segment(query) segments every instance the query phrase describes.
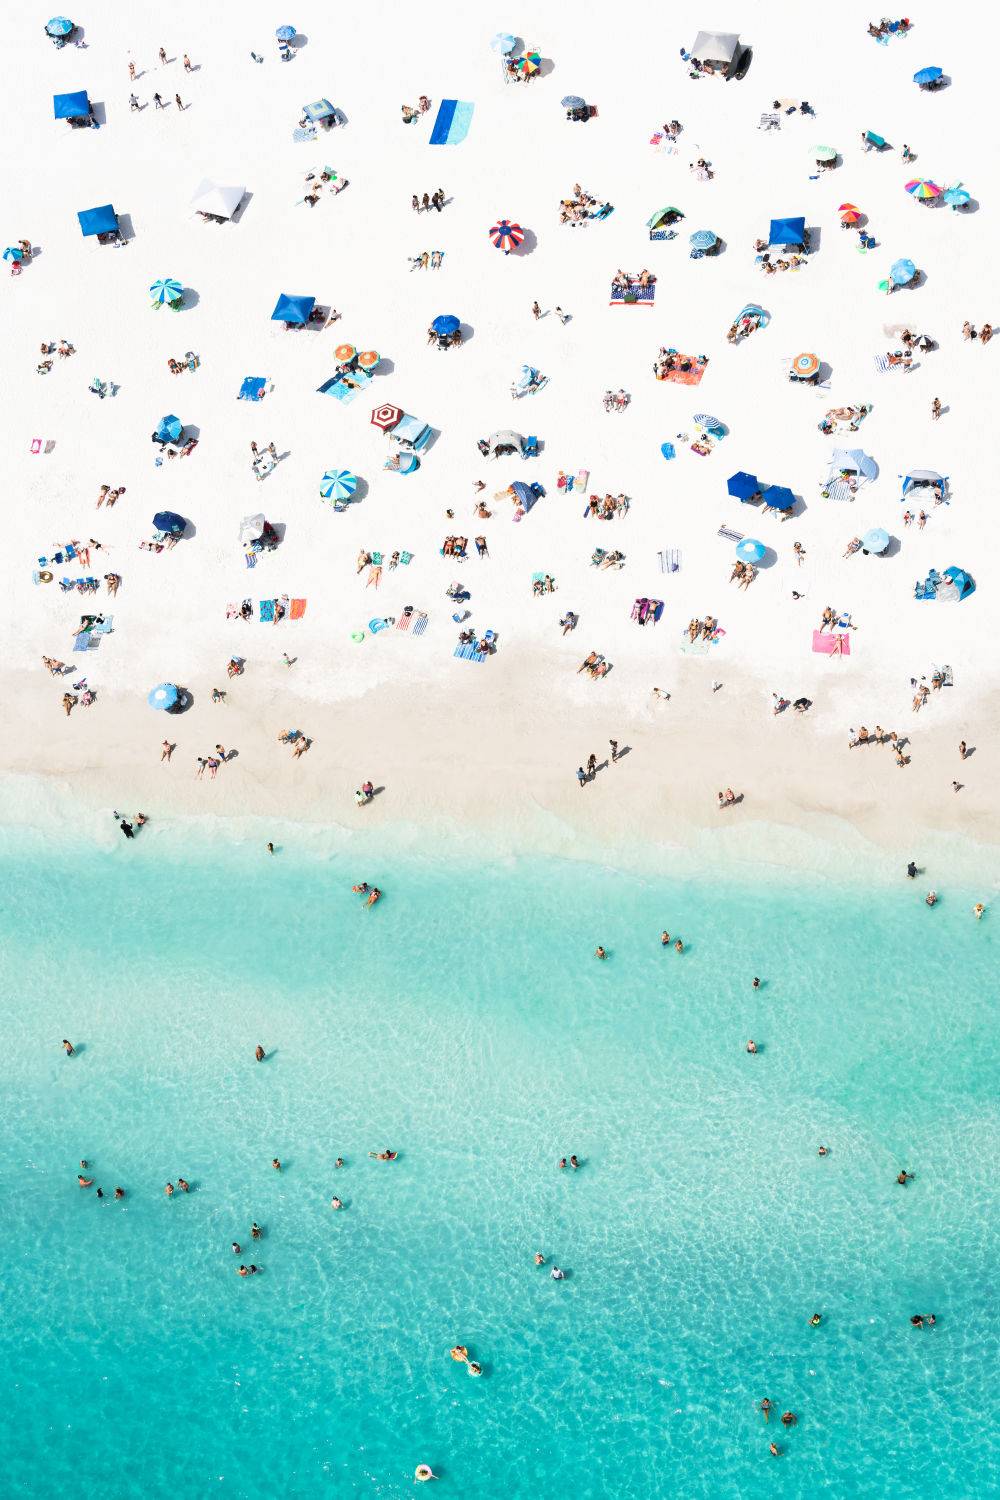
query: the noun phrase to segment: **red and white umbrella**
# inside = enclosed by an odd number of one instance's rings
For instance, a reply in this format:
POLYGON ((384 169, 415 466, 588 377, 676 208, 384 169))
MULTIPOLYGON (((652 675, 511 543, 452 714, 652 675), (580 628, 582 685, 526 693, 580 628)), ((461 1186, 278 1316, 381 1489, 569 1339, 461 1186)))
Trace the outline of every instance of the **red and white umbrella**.
POLYGON ((505 253, 521 244, 524 238, 524 231, 520 225, 504 219, 497 222, 488 232, 495 247, 503 249, 505 253))
POLYGON ((371 417, 371 423, 384 431, 388 431, 400 421, 403 415, 402 409, 390 404, 383 404, 373 410, 371 417))

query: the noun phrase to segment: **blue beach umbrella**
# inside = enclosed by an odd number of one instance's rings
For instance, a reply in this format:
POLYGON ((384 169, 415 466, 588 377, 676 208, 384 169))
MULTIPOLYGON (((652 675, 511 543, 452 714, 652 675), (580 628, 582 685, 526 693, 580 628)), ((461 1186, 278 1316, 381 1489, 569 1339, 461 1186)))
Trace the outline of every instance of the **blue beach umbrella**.
POLYGON ((170 535, 178 536, 182 534, 186 527, 185 519, 175 513, 163 511, 155 514, 153 520, 153 525, 158 531, 170 535))
POLYGON ((355 475, 345 469, 326 471, 320 484, 320 496, 327 499, 342 500, 348 499, 355 492, 357 485, 357 479, 355 475))
POLYGON ((279 298, 271 317, 271 321, 280 321, 298 324, 305 324, 315 304, 315 298, 303 295, 282 294, 279 298))
POLYGON ((460 329, 460 320, 453 315, 439 315, 432 321, 431 326, 435 333, 442 337, 448 337, 460 329))
POLYGON ((913 81, 919 85, 925 85, 943 76, 943 71, 940 67, 930 66, 917 71, 913 76, 913 81))
POLYGON ((176 705, 179 695, 175 685, 168 683, 163 683, 154 688, 148 695, 148 702, 151 707, 160 710, 168 710, 176 705))
POLYGON ((764 493, 764 506, 783 511, 791 510, 795 505, 795 496, 789 488, 781 486, 770 486, 764 493))
POLYGON ((861 544, 864 551, 876 555, 882 553, 888 545, 890 540, 888 532, 881 528, 871 528, 863 537, 861 544))
POLYGON ((45 30, 48 35, 53 37, 66 36, 73 30, 74 23, 69 19, 65 17, 54 17, 46 25, 45 30))
POLYGON ((897 284, 906 284, 914 277, 916 268, 912 260, 902 258, 894 263, 890 271, 890 277, 897 284))
POLYGON ((757 563, 764 557, 766 550, 765 544, 752 538, 746 538, 736 546, 736 556, 742 562, 757 563))
POLYGON ((172 414, 162 417, 157 429, 157 438, 173 443, 179 439, 183 430, 183 425, 179 418, 172 414))
POLYGON ((578 96, 566 96, 561 101, 561 107, 567 109, 579 109, 587 107, 584 99, 578 96))
POLYGON ((282 25, 276 29, 275 35, 279 41, 290 42, 295 38, 297 31, 295 27, 290 25, 282 25))
POLYGON ((717 237, 712 230, 703 229, 696 231, 690 235, 689 242, 693 248, 700 249, 709 249, 716 243, 717 237))
POLYGON ((509 33, 499 32, 493 39, 490 44, 491 50, 497 53, 504 54, 508 54, 513 51, 516 44, 516 38, 509 33))
POLYGON ((151 285, 149 289, 150 296, 155 304, 171 303, 181 298, 183 294, 183 288, 180 282, 171 278, 162 278, 151 285))
POLYGON ((954 208, 967 204, 970 200, 970 194, 959 185, 946 189, 943 196, 943 201, 948 205, 954 208))
POLYGON ((9 261, 20 261, 23 257, 23 252, 20 247, 8 246, 3 252, 3 259, 9 261))
POLYGON ((730 496, 744 501, 757 492, 760 488, 759 482, 756 476, 745 471, 739 471, 727 480, 727 491, 730 496))

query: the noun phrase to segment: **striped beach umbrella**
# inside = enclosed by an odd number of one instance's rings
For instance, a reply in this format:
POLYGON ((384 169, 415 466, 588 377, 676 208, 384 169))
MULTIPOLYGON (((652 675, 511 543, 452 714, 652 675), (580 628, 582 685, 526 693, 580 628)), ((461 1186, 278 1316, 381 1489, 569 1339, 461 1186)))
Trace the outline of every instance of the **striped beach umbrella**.
POLYGON ((524 232, 521 226, 506 219, 501 219, 490 229, 489 235, 494 246, 501 249, 506 253, 521 244, 524 238, 524 232))
POLYGON ((820 361, 814 353, 800 353, 792 360, 792 371, 797 376, 806 378, 812 375, 819 369, 820 361))
POLYGON ((841 221, 846 224, 855 224, 861 219, 860 211, 852 205, 843 205, 839 212, 841 221))
POLYGON ((711 248, 717 241, 717 237, 713 231, 706 229, 696 231, 690 235, 689 242, 693 248, 705 250, 711 248))
POLYGON ((357 352, 355 346, 346 343, 340 345, 335 348, 334 353, 336 359, 341 362, 353 360, 357 352))
POLYGON ((531 51, 524 54, 518 61, 518 69, 524 76, 529 76, 540 68, 540 54, 536 51, 531 51))
POLYGON ((181 298, 183 294, 183 288, 181 283, 175 279, 169 278, 163 278, 150 285, 149 292, 154 305, 161 305, 165 303, 171 303, 181 298))
POLYGON ((693 420, 694 424, 699 428, 707 432, 715 430, 722 432, 724 429, 724 425, 720 420, 709 414, 700 413, 694 415, 693 420))
POLYGON ((837 149, 825 146, 815 146, 810 150, 810 154, 816 161, 822 161, 835 160, 838 154, 837 149))
POLYGON ((360 353, 357 358, 357 362, 360 368, 367 370, 375 369, 380 361, 380 356, 377 350, 368 350, 360 353))
POLYGON ((345 469, 328 470, 324 475, 320 485, 320 494, 324 499, 344 500, 353 495, 357 487, 357 477, 351 472, 345 469))
POLYGON ((928 180, 915 179, 905 184, 905 190, 910 194, 920 200, 928 200, 937 196, 942 192, 941 187, 928 180))
POLYGON ((403 415, 402 408, 386 403, 374 408, 371 417, 371 423, 384 431, 388 431, 400 421, 403 415))
POLYGON ((511 53, 516 45, 516 38, 509 33, 500 32, 493 39, 490 44, 491 51, 505 55, 511 53))
POLYGON ((23 257, 23 252, 19 246, 8 246, 3 252, 3 259, 7 261, 20 261, 23 257))

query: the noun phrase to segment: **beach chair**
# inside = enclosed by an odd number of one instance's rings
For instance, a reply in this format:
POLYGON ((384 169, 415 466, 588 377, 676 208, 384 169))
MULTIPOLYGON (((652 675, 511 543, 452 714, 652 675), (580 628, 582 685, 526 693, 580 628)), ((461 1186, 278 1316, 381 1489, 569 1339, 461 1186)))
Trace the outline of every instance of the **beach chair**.
POLYGON ((402 551, 399 560, 401 565, 408 565, 411 560, 411 554, 407 551, 402 551))
POLYGON ((538 453, 538 440, 536 435, 530 435, 524 439, 524 445, 522 451, 522 458, 535 457, 538 453))
POLYGON ((597 567, 605 560, 607 553, 605 549, 599 548, 595 548, 591 560, 591 566, 597 567))
POLYGON ((732 542, 738 543, 744 540, 744 534, 732 530, 723 525, 717 530, 717 536, 732 542))
POLYGON ((113 616, 109 615, 105 615, 95 623, 92 634, 98 635, 111 633, 113 624, 113 616))

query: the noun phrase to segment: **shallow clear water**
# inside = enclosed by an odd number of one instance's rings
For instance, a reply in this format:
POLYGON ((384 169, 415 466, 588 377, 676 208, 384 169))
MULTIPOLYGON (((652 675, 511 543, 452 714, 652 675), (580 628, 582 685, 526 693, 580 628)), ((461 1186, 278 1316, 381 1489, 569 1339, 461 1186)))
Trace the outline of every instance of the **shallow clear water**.
POLYGON ((442 1476, 433 1492, 495 1497, 742 1497, 984 1495, 995 1487, 997 1325, 993 1320, 998 1219, 996 921, 972 919, 976 891, 948 890, 934 912, 910 882, 860 898, 854 888, 807 887, 785 876, 729 888, 709 876, 673 883, 567 863, 330 856, 157 836, 100 851, 15 831, 4 834, 2 1111, 4 1492, 46 1497, 411 1495, 417 1462, 442 1476), (766 1429, 754 1408, 763 1395, 800 1418, 793 1431, 766 1429), (364 915, 350 885, 366 877, 386 898, 364 915), (447 1352, 465 1342, 486 1368, 477 1382, 447 1352), (264 1273, 245 1282, 235 1274, 234 1237, 264 1273), (568 1272, 560 1285, 532 1264, 539 1248, 568 1272), (75 1185, 82 1157, 109 1198, 75 1185), (935 1331, 912 1330, 911 1312, 936 1312, 935 1331), (684 939, 684 955, 660 948, 662 927, 684 939), (391 1166, 367 1157, 387 1144, 401 1153, 391 1166), (555 1160, 574 1151, 582 1170, 563 1174, 555 1160), (901 1165, 917 1175, 904 1190, 893 1181, 901 1165), (164 1197, 180 1174, 193 1192, 164 1197), (776 1470, 768 1437, 786 1450, 776 1470))

